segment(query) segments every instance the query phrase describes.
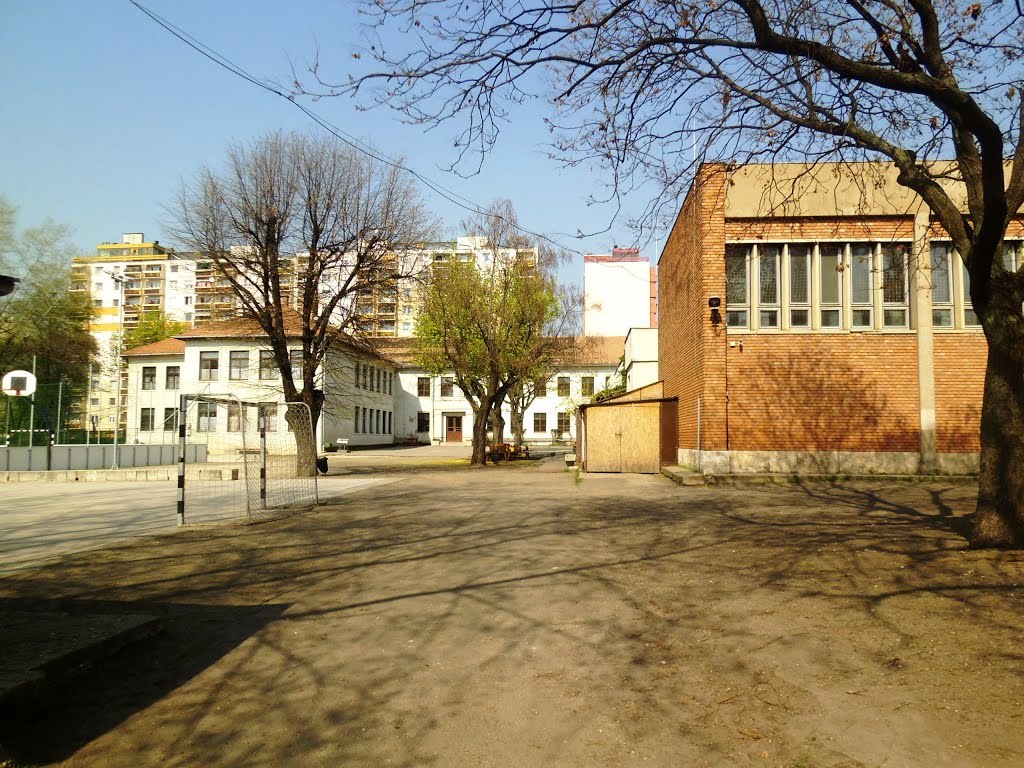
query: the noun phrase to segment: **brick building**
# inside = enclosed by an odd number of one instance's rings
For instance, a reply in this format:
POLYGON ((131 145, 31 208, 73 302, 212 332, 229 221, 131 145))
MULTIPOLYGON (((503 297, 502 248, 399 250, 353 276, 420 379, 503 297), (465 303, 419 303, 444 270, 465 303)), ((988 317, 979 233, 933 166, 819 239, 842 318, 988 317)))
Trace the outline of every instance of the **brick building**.
MULTIPOLYGON (((895 172, 879 163, 844 165, 798 165, 702 166, 688 194, 660 258, 659 366, 666 397, 678 397, 679 462, 705 471, 912 472, 956 471, 976 467, 986 343, 970 303, 967 271, 922 202, 895 182, 895 172)), ((1020 266, 1023 228, 1018 221, 1007 237, 1003 262, 1012 270, 1020 266)))

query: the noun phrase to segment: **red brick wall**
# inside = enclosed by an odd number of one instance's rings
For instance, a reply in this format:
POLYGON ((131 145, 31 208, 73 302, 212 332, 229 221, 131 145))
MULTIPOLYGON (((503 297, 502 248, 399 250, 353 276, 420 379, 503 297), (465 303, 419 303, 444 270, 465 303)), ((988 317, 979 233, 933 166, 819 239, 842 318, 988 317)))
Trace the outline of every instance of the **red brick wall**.
POLYGON ((730 450, 865 451, 919 451, 919 410, 916 336, 912 334, 792 334, 730 335, 736 346, 729 350, 729 446, 730 450))
POLYGON ((979 434, 982 397, 987 355, 987 345, 983 334, 979 331, 962 333, 934 333, 937 437, 938 452, 976 452, 980 450, 979 434))
POLYGON ((725 298, 724 264, 724 174, 719 166, 705 166, 688 195, 668 239, 659 264, 659 376, 665 381, 665 397, 679 397, 679 448, 693 448, 697 445, 697 400, 702 399, 702 443, 705 448, 716 449, 724 445, 724 392, 713 384, 724 379, 724 325, 720 326, 716 336, 712 331, 707 300, 711 294, 725 298))
POLYGON ((913 217, 883 217, 827 218, 802 217, 798 218, 757 219, 728 219, 725 224, 725 232, 728 243, 743 240, 784 240, 801 241, 862 240, 867 239, 883 242, 913 239, 913 217))

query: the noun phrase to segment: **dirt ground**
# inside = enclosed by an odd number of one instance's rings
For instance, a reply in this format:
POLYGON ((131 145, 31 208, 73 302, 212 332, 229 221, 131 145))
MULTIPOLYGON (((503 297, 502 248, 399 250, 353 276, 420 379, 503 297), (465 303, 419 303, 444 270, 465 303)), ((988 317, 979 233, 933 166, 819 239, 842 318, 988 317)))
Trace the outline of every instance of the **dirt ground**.
POLYGON ((26 762, 87 766, 777 766, 805 768, 871 766, 1024 766, 1024 554, 968 551, 961 533, 974 491, 970 485, 799 485, 758 488, 682 488, 658 476, 575 476, 522 466, 419 472, 347 497, 316 512, 255 526, 181 531, 99 550, 0 580, 3 604, 160 615, 164 632, 81 676, 74 688, 40 716, 5 724, 0 740, 26 762))

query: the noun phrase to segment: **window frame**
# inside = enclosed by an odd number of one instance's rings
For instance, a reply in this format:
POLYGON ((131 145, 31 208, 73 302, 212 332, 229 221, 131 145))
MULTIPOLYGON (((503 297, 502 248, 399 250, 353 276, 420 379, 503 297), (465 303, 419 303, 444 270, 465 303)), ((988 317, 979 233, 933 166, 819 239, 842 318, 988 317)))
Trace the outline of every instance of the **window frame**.
POLYGON ((535 412, 533 415, 533 432, 539 434, 547 434, 547 412, 535 412))
POLYGON ((429 397, 431 388, 431 380, 429 376, 421 376, 417 378, 417 397, 429 397))
POLYGON ((276 362, 276 358, 273 350, 259 349, 258 372, 258 379, 262 381, 277 380, 280 376, 280 372, 276 362))
POLYGON ((139 424, 139 432, 150 432, 154 431, 156 407, 140 407, 139 424))
POLYGON ((219 381, 219 351, 214 351, 208 350, 199 352, 199 381, 219 381))
POLYGON ((165 389, 175 391, 180 389, 180 365, 168 365, 165 370, 165 389))
POLYGON ((156 376, 157 366, 143 366, 141 371, 140 384, 141 390, 146 391, 156 390, 156 376))
POLYGON ((557 397, 571 397, 571 377, 566 375, 566 376, 557 376, 557 397))
POLYGON ((229 381, 242 381, 248 379, 248 374, 250 355, 249 350, 229 350, 229 381), (240 366, 239 363, 245 363, 240 366))

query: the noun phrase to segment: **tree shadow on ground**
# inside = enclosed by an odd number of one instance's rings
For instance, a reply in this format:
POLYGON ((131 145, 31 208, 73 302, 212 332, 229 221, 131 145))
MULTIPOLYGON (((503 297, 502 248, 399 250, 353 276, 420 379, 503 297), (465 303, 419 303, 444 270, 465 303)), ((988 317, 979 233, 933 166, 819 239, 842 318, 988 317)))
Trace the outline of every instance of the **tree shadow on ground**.
MULTIPOLYGON (((38 683, 8 696, 0 710, 0 744, 18 761, 35 764, 65 760, 78 749, 201 673, 269 624, 279 619, 288 606, 284 603, 247 606, 179 604, 103 600, 0 598, 0 615, 15 611, 28 616, 35 612, 58 634, 62 623, 74 634, 83 617, 131 615, 152 616, 157 620, 155 633, 133 642, 116 652, 84 662, 72 657, 69 668, 54 670, 38 683)), ((0 644, 0 650, 24 637, 7 629, 0 644)))
POLYGON ((780 762, 812 757, 819 764, 884 763, 872 744, 903 765, 943 755, 954 730, 934 704, 944 690, 943 706, 986 715, 970 734, 973 744, 1024 748, 1008 736, 1013 697, 1024 693, 1006 651, 1022 628, 1015 590, 1024 578, 1024 561, 1013 553, 971 553, 950 525, 968 509, 971 489, 953 486, 814 485, 744 489, 681 489, 659 477, 588 476, 578 485, 570 474, 503 472, 419 473, 345 497, 313 513, 252 527, 196 530, 124 544, 0 581, 0 594, 28 602, 62 599, 140 611, 151 605, 170 615, 160 649, 135 651, 38 721, 37 735, 54 728, 54 753, 84 765, 451 765, 632 764, 641 753, 655 764, 741 764, 759 759, 768 742, 780 762), (933 726, 931 741, 905 753, 904 731, 920 719, 933 726), (892 704, 893 658, 902 659, 900 701, 892 704), (956 631, 956 648, 932 644, 941 627, 956 631), (1005 684, 1005 702, 981 695, 996 677, 1005 684), (112 718, 92 688, 125 705, 112 718), (69 731, 62 719, 82 721, 69 731))

